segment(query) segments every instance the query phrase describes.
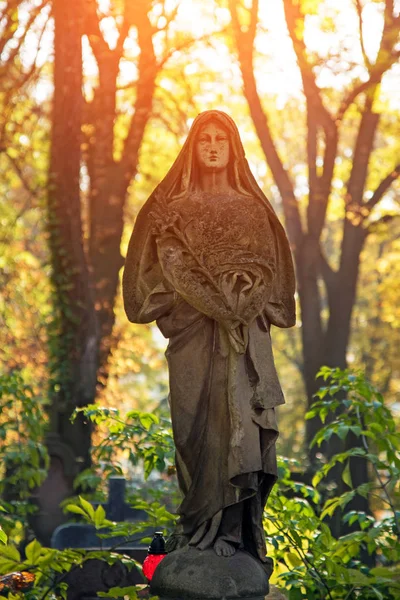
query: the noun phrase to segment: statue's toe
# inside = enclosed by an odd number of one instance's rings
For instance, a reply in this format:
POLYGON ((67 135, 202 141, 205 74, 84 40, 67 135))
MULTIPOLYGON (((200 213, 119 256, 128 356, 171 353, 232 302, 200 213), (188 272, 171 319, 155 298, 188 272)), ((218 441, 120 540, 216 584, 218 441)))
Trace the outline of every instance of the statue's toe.
POLYGON ((214 544, 214 550, 217 555, 217 556, 221 556, 228 557, 234 555, 236 551, 235 547, 233 545, 226 541, 218 538, 214 544))

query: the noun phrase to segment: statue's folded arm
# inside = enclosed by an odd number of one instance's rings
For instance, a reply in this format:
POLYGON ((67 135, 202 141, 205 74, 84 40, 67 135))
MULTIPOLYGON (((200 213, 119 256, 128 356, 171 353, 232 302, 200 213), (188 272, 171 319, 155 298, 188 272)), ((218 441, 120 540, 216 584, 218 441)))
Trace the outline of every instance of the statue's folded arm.
POLYGON ((158 257, 164 276, 174 290, 189 304, 205 315, 219 322, 229 328, 232 323, 239 323, 243 322, 228 306, 209 273, 199 267, 193 266, 188 270, 188 263, 185 259, 185 250, 177 240, 169 236, 157 238, 158 257))

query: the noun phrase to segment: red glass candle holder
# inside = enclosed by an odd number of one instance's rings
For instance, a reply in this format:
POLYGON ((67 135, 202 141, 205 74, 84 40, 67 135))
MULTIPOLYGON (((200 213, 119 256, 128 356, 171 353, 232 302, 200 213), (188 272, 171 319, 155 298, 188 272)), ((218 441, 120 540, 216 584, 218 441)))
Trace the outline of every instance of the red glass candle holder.
POLYGON ((148 550, 148 554, 143 563, 142 570, 143 574, 150 583, 156 569, 158 565, 166 555, 165 546, 165 541, 162 532, 155 532, 153 539, 150 545, 148 550))
POLYGON ((166 555, 167 554, 161 554, 155 555, 149 554, 146 558, 143 563, 142 570, 144 575, 150 584, 156 568, 166 555))

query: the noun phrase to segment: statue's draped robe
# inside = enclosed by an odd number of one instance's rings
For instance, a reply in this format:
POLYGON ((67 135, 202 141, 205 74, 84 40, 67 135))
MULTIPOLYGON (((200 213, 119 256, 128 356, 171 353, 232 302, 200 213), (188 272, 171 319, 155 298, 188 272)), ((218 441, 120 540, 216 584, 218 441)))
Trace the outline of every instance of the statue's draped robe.
MULTIPOLYGON (((290 252, 283 255, 274 212, 258 198, 237 194, 218 196, 202 193, 195 193, 168 204, 161 202, 157 210, 157 200, 139 216, 130 244, 124 276, 125 307, 130 320, 139 324, 156 320, 161 332, 170 340, 166 354, 169 366, 171 414, 176 451, 176 464, 179 484, 184 496, 179 512, 181 525, 192 544, 202 549, 210 546, 220 534, 226 508, 243 503, 241 539, 245 548, 264 561, 266 552, 262 522, 262 514, 267 496, 276 478, 275 440, 279 436, 273 408, 284 402, 273 359, 269 329, 271 323, 285 328, 294 323, 293 285, 290 252), (286 296, 279 292, 284 287, 286 296)), ((225 539, 230 539, 225 527, 225 539)))

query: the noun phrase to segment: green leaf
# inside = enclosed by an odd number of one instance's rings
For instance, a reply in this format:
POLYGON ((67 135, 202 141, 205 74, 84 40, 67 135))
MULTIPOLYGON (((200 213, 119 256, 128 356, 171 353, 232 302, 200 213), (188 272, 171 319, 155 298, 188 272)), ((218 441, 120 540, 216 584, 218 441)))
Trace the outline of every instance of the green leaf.
POLYGON ((347 572, 349 576, 348 582, 354 585, 364 585, 369 586, 371 583, 371 578, 364 574, 360 571, 355 569, 347 569, 347 572))
POLYGON ((158 424, 159 420, 157 416, 153 414, 149 413, 140 413, 139 415, 139 419, 143 427, 148 431, 153 424, 158 424))
POLYGON ((394 572, 393 567, 373 567, 370 572, 373 576, 387 578, 392 580, 395 573, 394 572))
POLYGON ((0 526, 0 542, 4 544, 7 544, 7 540, 8 540, 7 536, 4 531, 3 531, 0 526))
POLYGON ((21 559, 20 554, 16 547, 11 545, 9 545, 4 547, 0 547, 0 556, 3 557, 7 558, 17 563, 21 562, 21 559))
POLYGON ((356 488, 357 494, 365 498, 368 498, 369 495, 372 487, 373 487, 373 484, 371 483, 366 483, 361 485, 356 488))
POLYGON ((20 554, 15 546, 8 545, 4 546, 0 546, 0 573, 5 574, 11 571, 19 570, 18 569, 21 563, 21 559, 20 554))
POLYGON ((293 552, 288 552, 285 557, 290 567, 296 567, 302 565, 302 561, 297 554, 293 552))
POLYGON ((348 461, 345 468, 344 469, 342 475, 342 479, 345 484, 349 487, 352 488, 352 483, 350 466, 350 462, 348 461))
POLYGON ((337 432, 336 432, 340 439, 343 440, 345 439, 350 429, 351 428, 347 425, 342 424, 338 427, 337 432))
POLYGON ((126 587, 114 587, 110 588, 107 592, 97 592, 98 597, 115 598, 124 598, 128 597, 130 599, 137 599, 137 591, 135 586, 128 586, 126 587))
POLYGON ((27 545, 25 549, 25 553, 28 561, 30 564, 35 565, 40 557, 41 553, 42 547, 39 541, 35 539, 27 545))
POLYGON ((94 516, 95 512, 93 507, 91 503, 81 496, 79 496, 79 500, 88 517, 92 520, 94 520, 94 516))
POLYGON ((94 514, 94 523, 96 528, 101 528, 103 525, 105 520, 106 514, 104 509, 103 506, 99 505, 96 510, 94 514))
POLYGON ((327 516, 332 516, 337 508, 340 506, 340 498, 336 497, 329 499, 325 502, 323 509, 321 513, 321 520, 322 520, 327 516))
MULTIPOLYGON (((289 590, 289 600, 303 600, 304 598, 302 591, 296 585, 296 588, 293 587, 293 588, 289 590)), ((298 580, 293 580, 295 581, 291 581, 291 583, 299 583, 298 580)))
POLYGON ((77 514, 84 515, 82 516, 87 516, 86 512, 80 507, 76 505, 70 504, 66 506, 64 510, 70 512, 77 514))
POLYGON ((298 532, 296 530, 292 530, 291 533, 295 541, 299 547, 302 547, 302 539, 298 532))
POLYGON ((378 600, 385 600, 385 598, 381 592, 373 586, 371 586, 371 590, 373 591, 375 595, 378 600))

